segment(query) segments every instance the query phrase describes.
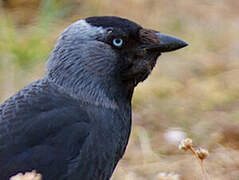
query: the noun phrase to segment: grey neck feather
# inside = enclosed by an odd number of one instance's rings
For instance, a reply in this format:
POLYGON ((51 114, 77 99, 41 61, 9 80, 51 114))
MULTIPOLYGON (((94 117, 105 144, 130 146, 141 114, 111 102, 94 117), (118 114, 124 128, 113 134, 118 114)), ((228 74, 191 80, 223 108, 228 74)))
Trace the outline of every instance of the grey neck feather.
POLYGON ((55 46, 48 60, 46 78, 57 85, 60 89, 74 98, 84 102, 102 106, 113 109, 118 108, 117 96, 125 96, 125 90, 117 79, 117 54, 106 44, 102 42, 94 40, 97 36, 103 37, 104 33, 105 33, 103 29, 99 27, 92 27, 83 20, 81 20, 71 25, 63 32, 55 46))

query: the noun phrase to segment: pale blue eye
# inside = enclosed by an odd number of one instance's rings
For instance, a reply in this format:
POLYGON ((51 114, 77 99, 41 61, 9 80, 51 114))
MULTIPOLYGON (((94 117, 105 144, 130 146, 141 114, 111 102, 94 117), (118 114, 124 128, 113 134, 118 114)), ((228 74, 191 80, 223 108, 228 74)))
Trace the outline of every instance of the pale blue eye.
POLYGON ((117 47, 121 47, 123 44, 123 40, 119 38, 115 38, 114 40, 113 38, 113 45, 117 47))

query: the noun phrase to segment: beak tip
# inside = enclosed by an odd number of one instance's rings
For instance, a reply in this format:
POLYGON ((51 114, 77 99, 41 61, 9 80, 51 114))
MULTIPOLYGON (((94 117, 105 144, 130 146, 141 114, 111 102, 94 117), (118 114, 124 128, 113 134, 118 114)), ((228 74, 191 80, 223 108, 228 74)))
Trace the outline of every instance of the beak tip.
POLYGON ((189 44, 184 41, 180 40, 182 41, 180 45, 180 48, 183 48, 189 45, 189 44))

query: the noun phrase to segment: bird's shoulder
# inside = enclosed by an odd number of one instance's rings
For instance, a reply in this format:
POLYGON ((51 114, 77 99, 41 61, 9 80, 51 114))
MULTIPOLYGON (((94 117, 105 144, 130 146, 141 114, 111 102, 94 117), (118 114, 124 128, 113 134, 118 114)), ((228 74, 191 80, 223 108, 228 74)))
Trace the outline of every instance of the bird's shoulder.
POLYGON ((13 121, 15 120, 13 119, 28 118, 26 117, 35 113, 39 113, 53 110, 57 107, 63 106, 64 105, 59 102, 64 102, 64 104, 70 103, 70 101, 68 97, 58 92, 57 88, 52 87, 54 86, 46 80, 45 79, 41 79, 27 86, 8 99, 3 103, 0 106, 0 125, 1 127, 4 122, 13 121))
POLYGON ((58 90, 53 84, 46 80, 42 79, 31 84, 27 86, 5 101, 0 107, 0 138, 5 145, 8 144, 3 140, 6 139, 10 141, 8 142, 16 144, 21 138, 33 144, 49 135, 49 133, 54 133, 62 128, 73 124, 82 122, 88 124, 90 120, 85 110, 84 105, 80 102, 70 97, 58 90))
MULTIPOLYGON (((65 166, 63 162, 76 156, 79 152, 89 133, 89 129, 90 119, 82 102, 74 99, 61 91, 49 81, 42 79, 27 86, 5 101, 0 107, 0 162, 5 164, 4 169, 0 172, 4 174, 0 178, 16 173, 15 168, 24 171, 31 167, 43 171, 47 178, 49 170, 47 168, 49 164, 60 165, 64 170, 65 166)), ((53 174, 57 176, 58 173, 52 172, 49 175, 53 174)))

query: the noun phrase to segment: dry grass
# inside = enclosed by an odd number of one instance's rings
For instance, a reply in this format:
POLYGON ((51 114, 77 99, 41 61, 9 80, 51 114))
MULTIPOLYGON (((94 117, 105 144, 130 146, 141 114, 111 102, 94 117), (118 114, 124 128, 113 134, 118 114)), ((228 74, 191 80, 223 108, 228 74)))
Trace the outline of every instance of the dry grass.
MULTIPOLYGON (((71 22, 82 17, 94 15, 118 15, 134 20, 148 28, 153 28, 162 32, 175 35, 188 42, 190 46, 182 50, 161 56, 156 68, 148 80, 137 87, 133 101, 134 110, 133 117, 134 124, 127 152, 119 164, 112 180, 133 180, 160 179, 159 173, 163 172, 174 173, 182 180, 199 180, 202 176, 200 165, 189 153, 180 152, 177 148, 178 134, 174 140, 175 132, 168 136, 168 132, 176 129, 182 132, 180 136, 194 139, 195 144, 203 144, 211 153, 205 165, 211 180, 239 180, 239 100, 239 63, 238 59, 239 35, 238 11, 239 1, 235 0, 204 0, 200 1, 194 0, 180 0, 176 1, 160 0, 123 0, 119 1, 111 0, 76 0, 74 4, 74 9, 62 20, 52 18, 57 15, 58 9, 53 7, 53 11, 42 11, 46 13, 56 12, 52 15, 45 15, 41 22, 49 22, 50 26, 38 26, 37 13, 28 20, 26 15, 22 21, 16 18, 22 11, 9 8, 8 16, 0 14, 0 64, 0 92, 2 101, 27 84, 43 75, 44 64, 58 34, 71 22), (50 23, 48 18, 53 19, 50 23)), ((74 1, 67 1, 70 5, 74 1)))

